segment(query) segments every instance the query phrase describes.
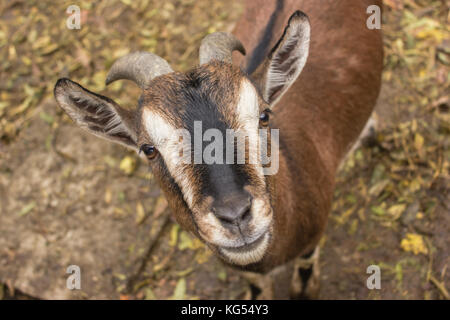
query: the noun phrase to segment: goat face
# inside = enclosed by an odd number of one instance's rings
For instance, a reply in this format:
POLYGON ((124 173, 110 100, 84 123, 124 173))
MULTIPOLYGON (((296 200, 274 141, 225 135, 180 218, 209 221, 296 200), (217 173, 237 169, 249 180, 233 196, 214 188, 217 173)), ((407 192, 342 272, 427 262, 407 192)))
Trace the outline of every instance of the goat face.
POLYGON ((121 58, 113 65, 106 81, 107 84, 118 79, 130 79, 137 83, 143 91, 137 109, 130 111, 119 106, 109 98, 91 92, 71 80, 61 79, 57 82, 54 92, 57 102, 79 126, 98 136, 122 144, 146 155, 154 173, 167 197, 178 222, 200 238, 225 261, 238 266, 244 266, 261 261, 268 250, 273 230, 273 211, 271 203, 272 178, 265 175, 261 152, 272 153, 272 140, 267 125, 268 112, 287 90, 300 73, 306 61, 309 41, 309 18, 297 11, 290 19, 282 37, 261 66, 257 87, 238 67, 231 65, 231 51, 237 50, 245 52, 241 43, 229 33, 214 33, 203 39, 200 51, 200 66, 185 74, 174 72, 163 59, 151 53, 137 52, 121 58), (266 132, 266 150, 261 150, 260 139, 261 132, 266 132))
POLYGON ((240 69, 227 63, 215 61, 192 70, 186 74, 174 73, 155 78, 140 99, 140 127, 138 139, 138 146, 150 145, 155 148, 159 154, 150 161, 150 165, 171 203, 178 203, 177 208, 173 208, 179 222, 196 234, 223 256, 232 263, 243 265, 260 260, 265 252, 269 242, 272 219, 272 210, 265 177, 261 163, 258 158, 250 162, 250 156, 259 152, 259 129, 264 130, 260 121, 260 115, 268 106, 263 100, 251 82, 240 69), (182 141, 184 146, 180 148, 180 133, 184 132, 190 138, 182 141), (188 154, 189 161, 179 155, 181 149, 188 154), (238 159, 238 154, 245 155, 244 163, 238 159), (234 133, 235 137, 230 145, 230 138, 234 133), (183 222, 193 220, 188 224, 183 222), (211 149, 212 143, 216 147, 211 149))

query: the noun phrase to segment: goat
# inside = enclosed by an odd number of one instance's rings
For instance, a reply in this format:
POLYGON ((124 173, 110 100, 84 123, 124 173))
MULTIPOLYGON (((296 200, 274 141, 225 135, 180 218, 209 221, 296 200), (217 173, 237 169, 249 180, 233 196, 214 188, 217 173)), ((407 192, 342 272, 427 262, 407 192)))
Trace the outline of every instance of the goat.
MULTIPOLYGON (((291 291, 291 297, 317 297, 318 255, 317 246, 325 228, 332 201, 336 172, 340 163, 355 142, 371 114, 379 93, 383 60, 381 31, 366 28, 366 10, 369 5, 381 5, 381 0, 340 1, 328 0, 280 0, 276 2, 250 1, 233 34, 221 32, 212 33, 203 39, 199 51, 200 65, 185 73, 173 71, 166 61, 152 53, 134 52, 118 59, 107 75, 106 84, 121 79, 133 80, 142 90, 137 108, 131 111, 121 107, 112 100, 88 90, 68 79, 58 79, 54 91, 56 101, 75 123, 93 134, 133 149, 145 156, 168 201, 178 223, 202 240, 224 262, 241 270, 266 273, 298 260, 293 279, 298 282, 291 291), (179 151, 175 146, 180 141, 177 130, 181 128, 190 135, 195 132, 195 122, 201 122, 204 129, 214 129, 223 134, 230 129, 246 133, 249 140, 259 139, 258 130, 279 129, 279 141, 267 143, 270 150, 279 150, 278 173, 266 176, 262 169, 266 167, 260 160, 248 164, 248 153, 262 155, 244 143, 235 145, 246 152, 245 163, 210 163, 177 162, 179 151), (234 65, 232 51, 246 52, 244 48, 250 49, 248 56, 234 56, 234 65)), ((200 153, 209 147, 202 141, 200 153)), ((197 152, 188 149, 187 154, 193 154, 197 152)))

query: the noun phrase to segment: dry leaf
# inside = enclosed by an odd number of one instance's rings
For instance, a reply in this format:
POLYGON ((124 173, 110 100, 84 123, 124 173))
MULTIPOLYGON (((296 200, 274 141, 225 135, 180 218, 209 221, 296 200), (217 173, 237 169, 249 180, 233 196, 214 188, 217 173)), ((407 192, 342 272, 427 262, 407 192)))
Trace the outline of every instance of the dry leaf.
POLYGON ((178 237, 180 226, 178 224, 174 224, 172 227, 170 234, 170 238, 169 243, 170 246, 174 246, 176 245, 178 241, 178 237))
POLYGON ((136 217, 135 221, 138 225, 142 223, 145 219, 146 217, 144 208, 141 202, 138 202, 136 206, 136 217))
POLYGON ((422 236, 418 234, 409 233, 405 236, 407 237, 403 239, 402 240, 400 245, 403 250, 407 252, 412 252, 416 255, 420 253, 427 254, 428 250, 425 244, 422 236))
POLYGON ((119 167, 125 174, 130 175, 133 173, 136 168, 136 159, 130 156, 125 156, 121 161, 119 167))
POLYGON ((112 193, 110 189, 108 187, 105 191, 104 200, 106 204, 110 204, 112 199, 112 193))
POLYGON ((398 204, 390 207, 387 212, 391 215, 394 220, 398 219, 402 214, 405 210, 406 206, 406 204, 398 204))
POLYGON ((172 297, 173 300, 184 300, 186 295, 186 282, 185 278, 180 278, 178 281, 174 291, 174 293, 172 297))

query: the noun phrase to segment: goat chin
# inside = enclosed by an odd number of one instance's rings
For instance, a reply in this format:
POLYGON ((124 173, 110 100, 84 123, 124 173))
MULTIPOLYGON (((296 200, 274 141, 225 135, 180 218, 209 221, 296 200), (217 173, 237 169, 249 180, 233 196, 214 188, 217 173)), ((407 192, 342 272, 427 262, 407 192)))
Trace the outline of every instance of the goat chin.
POLYGON ((255 245, 251 244, 249 248, 239 248, 235 249, 227 248, 220 248, 219 250, 222 255, 230 262, 235 265, 243 266, 258 262, 263 258, 266 252, 269 245, 270 235, 267 231, 262 237, 262 238, 257 240, 255 245))

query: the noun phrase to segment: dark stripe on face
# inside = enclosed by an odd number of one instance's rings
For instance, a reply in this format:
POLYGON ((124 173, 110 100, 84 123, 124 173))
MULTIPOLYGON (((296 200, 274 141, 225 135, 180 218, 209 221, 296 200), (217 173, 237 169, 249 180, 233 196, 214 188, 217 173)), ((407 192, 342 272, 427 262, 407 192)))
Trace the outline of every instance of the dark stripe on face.
MULTIPOLYGON (((237 145, 235 144, 235 153, 234 164, 226 164, 226 130, 231 128, 230 124, 227 124, 223 116, 219 111, 218 103, 222 101, 213 101, 213 95, 205 93, 208 91, 208 85, 213 85, 206 76, 200 81, 197 79, 192 79, 184 92, 186 104, 184 108, 190 112, 183 113, 182 120, 186 128, 191 135, 191 150, 194 150, 194 125, 195 121, 201 121, 202 135, 209 129, 216 129, 221 133, 222 141, 222 164, 204 164, 204 158, 202 164, 193 165, 194 175, 199 177, 202 182, 201 191, 202 197, 211 196, 216 199, 220 198, 235 192, 241 192, 243 188, 248 182, 249 178, 244 169, 244 165, 240 165, 236 164, 237 145)), ((202 155, 206 147, 212 143, 216 143, 214 136, 210 141, 202 141, 202 145, 201 149, 202 155)), ((194 154, 192 153, 192 160, 194 160, 194 154)), ((212 155, 215 155, 213 151, 212 155)))
MULTIPOLYGON (((252 170, 243 165, 234 164, 205 164, 203 157, 203 153, 206 147, 215 142, 215 136, 209 141, 203 141, 203 136, 208 129, 216 129, 220 133, 219 137, 222 143, 223 159, 222 163, 226 162, 226 130, 240 128, 239 117, 235 114, 239 97, 242 80, 244 76, 241 70, 223 62, 214 61, 209 64, 201 66, 185 74, 175 73, 166 77, 156 79, 152 86, 152 90, 145 92, 139 104, 151 109, 158 114, 174 127, 178 129, 186 129, 191 137, 191 157, 192 165, 184 166, 183 175, 187 176, 192 183, 191 187, 193 204, 209 196, 215 198, 233 192, 243 192, 244 186, 250 183, 250 177, 255 175, 252 170), (200 148, 202 164, 194 164, 195 121, 201 123, 201 148, 200 148)), ((237 147, 235 143, 235 155, 237 154, 237 147)), ((233 163, 237 163, 236 155, 233 163)))

